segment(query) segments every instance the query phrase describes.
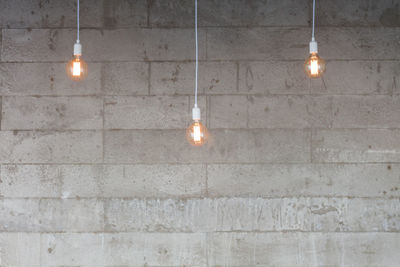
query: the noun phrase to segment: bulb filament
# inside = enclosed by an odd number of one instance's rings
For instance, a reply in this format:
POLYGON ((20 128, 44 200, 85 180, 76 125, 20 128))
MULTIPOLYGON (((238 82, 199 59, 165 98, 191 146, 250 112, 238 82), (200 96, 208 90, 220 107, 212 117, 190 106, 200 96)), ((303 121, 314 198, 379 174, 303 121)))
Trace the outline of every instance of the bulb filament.
POLYGON ((318 75, 319 71, 319 65, 318 60, 314 59, 312 60, 311 61, 310 67, 311 69, 311 74, 314 75, 318 75))
POLYGON ((80 76, 81 74, 81 66, 80 61, 74 61, 73 64, 73 70, 72 75, 75 76, 80 76))
POLYGON ((194 125, 193 130, 193 138, 194 142, 200 142, 201 140, 201 130, 199 125, 194 125))

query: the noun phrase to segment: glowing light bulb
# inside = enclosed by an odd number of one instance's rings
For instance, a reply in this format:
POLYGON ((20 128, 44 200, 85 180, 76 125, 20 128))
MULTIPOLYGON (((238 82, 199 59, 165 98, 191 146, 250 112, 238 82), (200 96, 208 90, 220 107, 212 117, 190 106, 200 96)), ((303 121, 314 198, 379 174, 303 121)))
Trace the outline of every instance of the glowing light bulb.
POLYGON ((201 146, 202 145, 207 141, 208 137, 208 132, 205 126, 197 120, 196 120, 187 128, 186 135, 187 139, 191 145, 197 146, 201 146))
POLYGON ((305 62, 304 67, 305 65, 305 71, 308 76, 312 78, 316 78, 319 77, 324 73, 325 69, 325 62, 323 59, 319 57, 317 53, 311 53, 309 57, 305 62))
POLYGON ((66 71, 70 79, 76 81, 80 81, 86 78, 88 73, 87 65, 85 61, 81 59, 79 55, 75 55, 73 59, 69 61, 66 67, 66 71))

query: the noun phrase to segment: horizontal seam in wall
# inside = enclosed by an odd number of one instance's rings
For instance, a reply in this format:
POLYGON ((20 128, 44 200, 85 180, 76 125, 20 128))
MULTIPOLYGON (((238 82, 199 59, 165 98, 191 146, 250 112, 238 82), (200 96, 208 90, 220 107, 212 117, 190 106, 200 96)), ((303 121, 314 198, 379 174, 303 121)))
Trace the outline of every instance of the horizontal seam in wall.
MULTIPOLYGON (((288 96, 302 97, 350 97, 354 96, 359 97, 386 97, 391 98, 400 96, 400 92, 396 93, 390 93, 382 94, 384 93, 375 94, 377 93, 365 94, 340 94, 318 93, 264 93, 248 93, 240 91, 236 93, 202 93, 197 95, 201 96, 218 97, 225 96, 229 97, 230 96, 241 96, 245 97, 249 96, 258 97, 290 97, 288 96)), ((8 98, 26 98, 30 97, 35 98, 49 97, 54 98, 83 97, 93 98, 110 97, 114 98, 123 97, 139 98, 148 97, 183 97, 192 96, 194 95, 189 93, 173 94, 102 94, 83 94, 82 95, 76 94, 67 95, 45 94, 18 94, 14 95, 8 94, 0 94, 0 96, 8 98)))
POLYGON ((39 166, 43 165, 56 166, 89 166, 93 165, 100 166, 102 165, 107 166, 143 166, 166 165, 178 166, 185 165, 208 165, 209 167, 215 165, 236 165, 238 164, 246 166, 257 165, 261 166, 274 165, 302 166, 309 166, 330 165, 334 166, 351 165, 355 166, 372 165, 381 165, 383 166, 389 164, 394 166, 399 165, 400 167, 400 162, 315 162, 311 163, 307 161, 308 162, 253 162, 241 162, 237 163, 233 162, 181 162, 183 163, 177 162, 151 162, 137 163, 133 162, 129 163, 100 163, 102 162, 94 163, 85 163, 81 162, 75 163, 56 163, 52 162, 46 163, 31 163, 27 162, 9 163, 0 163, 0 167, 2 165, 6 166, 10 165, 15 166, 39 166))
POLYGON ((40 232, 36 231, 0 231, 0 234, 15 234, 19 233, 24 234, 195 234, 193 235, 200 234, 211 233, 218 234, 229 233, 248 234, 252 234, 285 233, 291 234, 292 233, 306 233, 313 234, 311 233, 326 234, 369 234, 373 233, 380 234, 393 234, 398 235, 400 232, 392 231, 314 231, 296 230, 266 231, 259 231, 255 230, 243 231, 244 230, 236 231, 202 231, 197 232, 181 231, 167 231, 163 232, 159 231, 123 231, 120 230, 116 231, 46 231, 40 232))
POLYGON ((227 200, 231 199, 242 200, 258 199, 267 200, 298 199, 316 199, 320 198, 329 199, 349 199, 372 200, 400 200, 400 196, 389 196, 385 197, 379 196, 364 197, 356 196, 343 196, 321 195, 295 195, 273 196, 270 197, 266 196, 243 196, 227 195, 215 196, 211 195, 207 197, 197 196, 172 196, 164 197, 160 196, 140 197, 82 197, 80 196, 67 198, 61 197, 0 197, 0 201, 5 200, 79 200, 91 200, 108 201, 112 200, 141 201, 168 200, 186 201, 195 200, 227 200))
MULTIPOLYGON (((255 62, 253 63, 274 62, 301 62, 303 63, 307 55, 305 54, 304 59, 266 59, 262 60, 250 59, 208 59, 204 60, 199 58, 199 63, 232 63, 236 62, 243 63, 255 62)), ((188 59, 186 60, 108 60, 92 61, 86 60, 87 63, 91 63, 95 64, 102 63, 182 63, 195 63, 194 59, 188 59)), ((350 59, 352 58, 340 59, 327 59, 323 59, 327 62, 399 62, 400 59, 391 59, 383 58, 367 59, 363 58, 357 59, 358 58, 350 59)), ((47 64, 65 64, 69 61, 56 60, 52 61, 35 61, 0 61, 0 65, 3 64, 14 64, 18 63, 25 64, 36 64, 40 63, 47 64)))
MULTIPOLYGON (((291 30, 302 29, 311 29, 311 26, 307 24, 278 24, 274 25, 250 24, 245 24, 217 25, 201 25, 201 24, 197 26, 200 29, 245 29, 249 30, 254 29, 287 29, 291 30)), ((142 29, 147 30, 189 30, 193 30, 194 26, 190 24, 184 25, 171 25, 173 26, 158 24, 153 24, 149 26, 139 25, 135 25, 123 27, 119 26, 115 27, 93 26, 94 27, 86 26, 80 27, 80 30, 103 30, 107 31, 126 30, 138 30, 142 29)), ((318 28, 331 29, 385 29, 396 29, 400 28, 400 25, 393 26, 371 25, 356 24, 350 25, 324 25, 318 24, 318 28)), ((39 27, 26 26, 22 27, 4 27, 0 29, 9 30, 75 30, 77 26, 65 27, 39 27)))

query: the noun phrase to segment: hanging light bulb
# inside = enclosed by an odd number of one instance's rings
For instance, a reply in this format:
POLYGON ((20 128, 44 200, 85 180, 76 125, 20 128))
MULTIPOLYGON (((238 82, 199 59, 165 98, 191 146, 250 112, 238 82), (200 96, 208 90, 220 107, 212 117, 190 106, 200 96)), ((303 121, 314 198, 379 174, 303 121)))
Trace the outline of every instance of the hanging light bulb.
POLYGON ((74 58, 70 60, 67 64, 66 69, 67 74, 71 80, 78 81, 85 79, 88 73, 88 70, 86 62, 81 58, 82 54, 82 47, 80 43, 79 36, 79 0, 77 0, 77 40, 75 44, 74 45, 74 58))
POLYGON ((315 0, 313 0, 313 16, 312 35, 312 39, 310 43, 309 44, 309 48, 310 54, 306 61, 305 62, 304 66, 306 74, 311 78, 315 78, 319 77, 324 73, 325 69, 325 62, 318 54, 318 45, 316 41, 315 40, 314 34, 315 24, 315 0))
POLYGON ((306 74, 311 78, 315 78, 319 77, 324 73, 325 69, 325 61, 318 55, 317 42, 313 39, 310 43, 310 54, 304 65, 306 74))
POLYGON ((82 61, 80 50, 81 52, 81 47, 80 43, 77 42, 74 46, 74 58, 69 61, 66 66, 66 70, 68 75, 70 79, 76 81, 80 81, 86 78, 88 73, 87 65, 85 61, 83 59, 82 61))
POLYGON ((207 141, 208 137, 208 132, 206 128, 200 121, 200 110, 197 106, 196 103, 192 110, 192 114, 193 122, 187 129, 186 131, 186 135, 187 139, 191 145, 197 146, 201 146, 202 145, 207 141))
POLYGON ((192 115, 193 123, 187 128, 186 133, 186 137, 190 144, 196 146, 200 146, 204 144, 207 140, 208 136, 208 132, 206 128, 200 121, 201 117, 201 113, 200 109, 197 104, 198 80, 198 42, 197 19, 197 0, 195 0, 195 42, 196 54, 195 77, 195 102, 194 106, 192 110, 192 115))

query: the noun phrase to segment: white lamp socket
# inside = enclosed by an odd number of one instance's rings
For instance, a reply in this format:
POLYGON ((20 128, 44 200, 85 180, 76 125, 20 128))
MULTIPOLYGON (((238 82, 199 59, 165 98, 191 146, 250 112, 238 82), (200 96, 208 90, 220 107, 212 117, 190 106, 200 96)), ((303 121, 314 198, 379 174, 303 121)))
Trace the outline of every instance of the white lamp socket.
POLYGON ((195 105, 192 110, 192 119, 196 121, 199 121, 201 118, 201 113, 200 108, 197 107, 197 105, 195 105))
POLYGON ((318 45, 314 38, 313 38, 311 42, 310 41, 309 46, 310 54, 313 53, 318 53, 318 45))
POLYGON ((82 55, 82 47, 80 43, 79 42, 78 40, 74 45, 74 56, 78 56, 82 55))

